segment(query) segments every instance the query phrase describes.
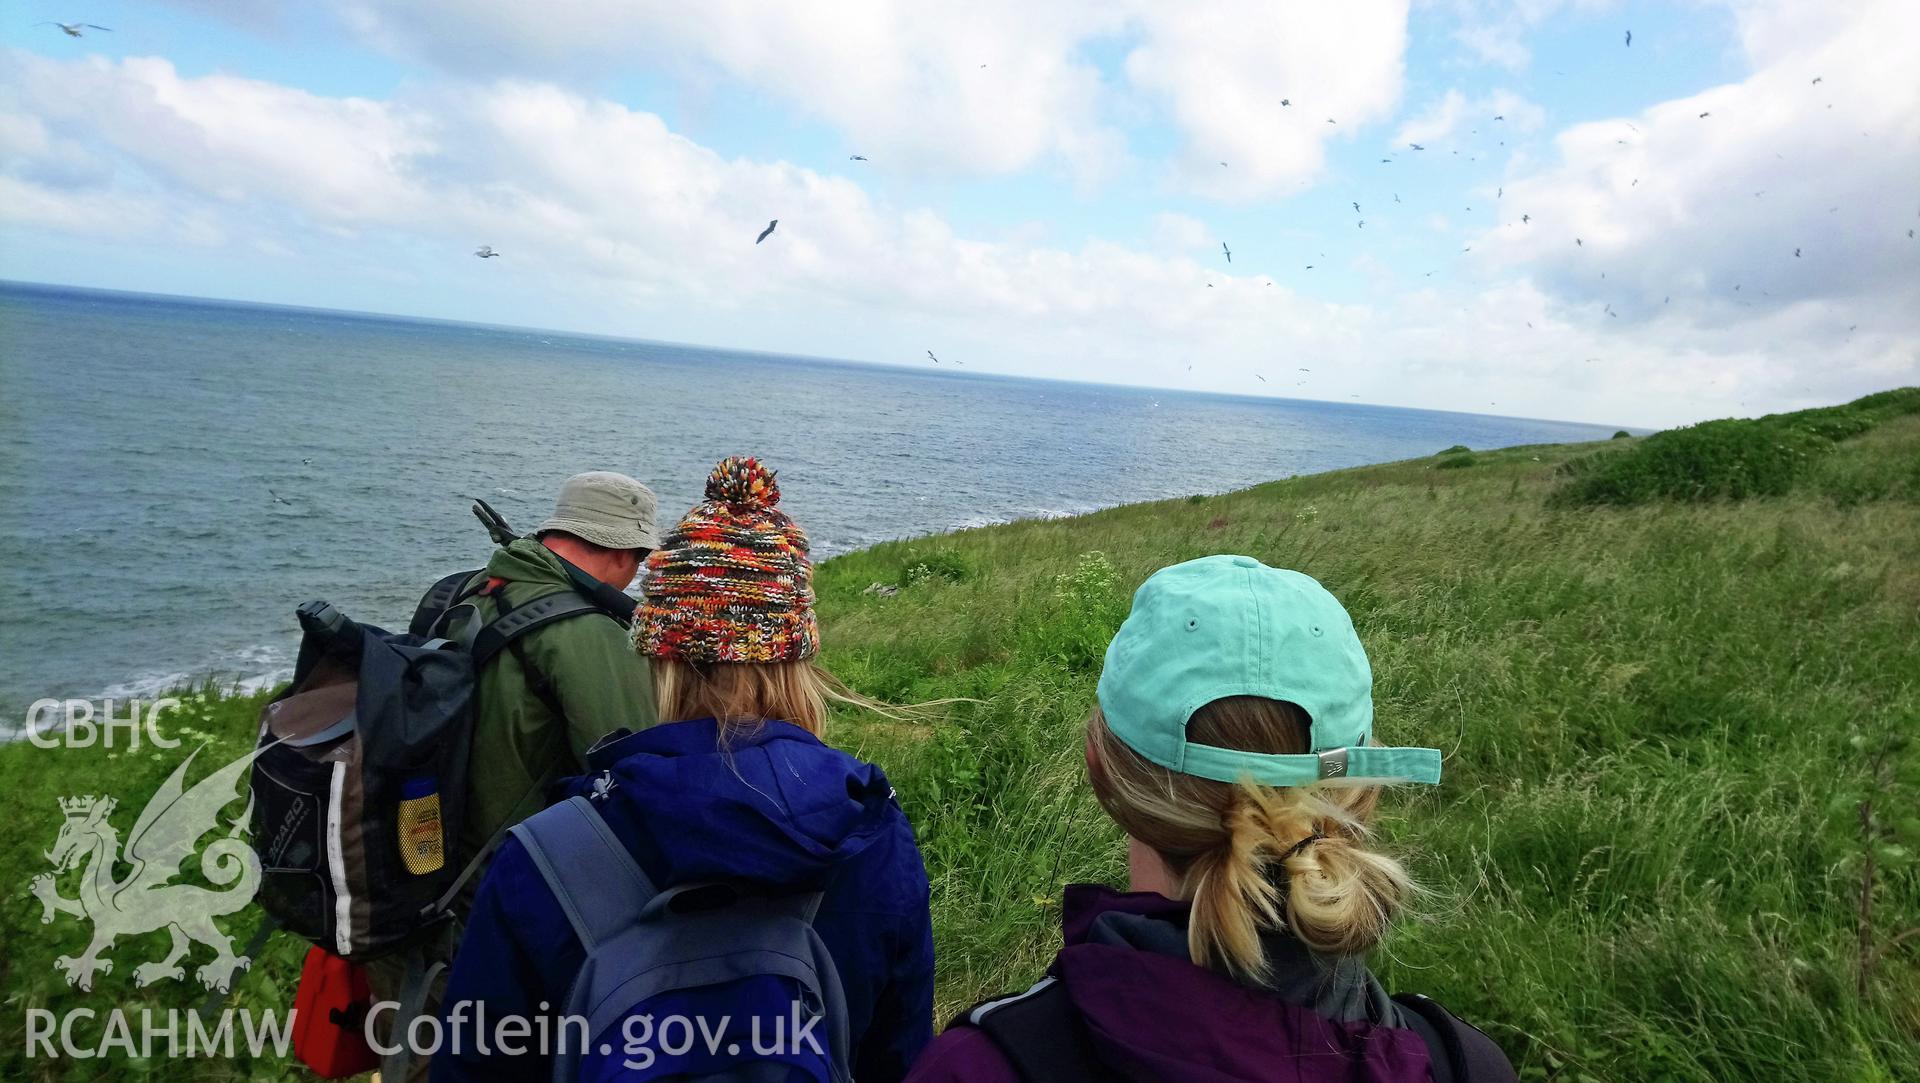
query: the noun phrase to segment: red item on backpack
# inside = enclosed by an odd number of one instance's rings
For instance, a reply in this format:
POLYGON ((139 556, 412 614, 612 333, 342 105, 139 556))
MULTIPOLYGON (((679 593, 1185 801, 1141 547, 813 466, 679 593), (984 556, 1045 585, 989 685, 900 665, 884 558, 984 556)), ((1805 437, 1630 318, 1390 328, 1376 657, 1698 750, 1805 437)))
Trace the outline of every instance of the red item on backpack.
POLYGON ((310 948, 304 962, 294 1007, 293 1044, 295 1056, 322 1079, 342 1079, 378 1068, 380 1060, 365 1037, 365 1021, 373 1000, 365 968, 315 946, 310 948))

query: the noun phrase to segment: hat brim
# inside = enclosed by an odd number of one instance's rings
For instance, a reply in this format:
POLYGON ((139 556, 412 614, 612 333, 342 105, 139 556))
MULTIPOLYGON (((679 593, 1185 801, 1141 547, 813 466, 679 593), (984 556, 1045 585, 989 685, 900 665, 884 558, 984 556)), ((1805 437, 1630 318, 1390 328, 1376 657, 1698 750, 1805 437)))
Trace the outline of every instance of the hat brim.
POLYGON ((638 525, 622 528, 572 518, 556 517, 545 521, 535 530, 536 534, 548 531, 562 531, 604 548, 618 550, 659 549, 659 539, 652 530, 638 525))

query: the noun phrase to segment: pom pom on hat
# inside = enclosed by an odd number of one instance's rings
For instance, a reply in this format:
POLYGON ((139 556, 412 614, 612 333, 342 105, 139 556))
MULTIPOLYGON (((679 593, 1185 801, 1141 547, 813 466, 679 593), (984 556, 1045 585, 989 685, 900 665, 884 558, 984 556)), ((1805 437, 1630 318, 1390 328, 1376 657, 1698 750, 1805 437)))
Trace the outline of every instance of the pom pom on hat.
POLYGON ((781 495, 773 472, 755 458, 735 456, 727 458, 718 464, 709 476, 705 488, 705 495, 708 500, 727 504, 772 507, 778 504, 781 495))

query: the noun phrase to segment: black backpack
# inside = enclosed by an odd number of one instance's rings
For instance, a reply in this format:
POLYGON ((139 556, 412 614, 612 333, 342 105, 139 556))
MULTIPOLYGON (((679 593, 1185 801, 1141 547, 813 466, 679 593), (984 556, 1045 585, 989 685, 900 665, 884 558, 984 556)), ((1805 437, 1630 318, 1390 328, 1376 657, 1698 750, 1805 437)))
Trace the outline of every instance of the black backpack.
MULTIPOLYGON (((253 842, 264 873, 258 903, 283 927, 336 955, 360 962, 424 943, 446 923, 458 892, 494 848, 491 842, 462 867, 451 863, 465 814, 477 677, 502 650, 517 650, 520 638, 551 623, 594 612, 621 618, 579 589, 562 588, 511 609, 498 597, 500 614, 484 622, 470 598, 485 583, 478 570, 445 577, 426 593, 405 634, 354 622, 326 601, 307 602, 295 612, 303 633, 293 683, 262 711, 258 755, 252 766, 253 842)), ((474 508, 502 545, 515 537, 483 502, 474 508)), ((536 691, 551 696, 531 666, 526 667, 536 691)))
MULTIPOLYGON (((1049 976, 1022 995, 987 1001, 956 1018, 951 1026, 972 1026, 984 1031, 1024 1083, 1085 1083, 1107 1079, 1111 1074, 1100 1064, 1082 1021, 1061 983, 1049 976)), ((1483 1032, 1451 1014, 1434 1000, 1415 994, 1394 995, 1409 1025, 1428 1045, 1434 1083, 1517 1083, 1517 1075, 1505 1055, 1483 1032)))

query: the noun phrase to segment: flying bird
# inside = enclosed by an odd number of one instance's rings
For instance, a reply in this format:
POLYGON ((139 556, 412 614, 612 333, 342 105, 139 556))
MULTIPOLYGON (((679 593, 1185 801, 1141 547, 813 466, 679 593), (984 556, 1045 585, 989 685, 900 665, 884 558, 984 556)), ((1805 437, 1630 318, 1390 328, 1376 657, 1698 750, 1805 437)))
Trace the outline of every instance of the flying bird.
POLYGON ((1401 201, 1396 192, 1393 196, 1394 203, 1400 203, 1401 201))
POLYGON ((936 364, 940 363, 939 359, 929 350, 926 351, 928 357, 936 364))
POLYGON ((1262 375, 1256 374, 1256 378, 1263 382, 1263 383, 1267 382, 1265 377, 1262 375))
POLYGON ((1423 145, 1416 143, 1409 143, 1410 148, 1416 151, 1422 151, 1425 149, 1423 145))
POLYGON ((1625 46, 1630 48, 1632 41, 1632 30, 1627 30, 1625 33, 1625 46))
POLYGON ((775 219, 770 221, 768 225, 756 238, 756 245, 760 243, 773 233, 779 221, 775 219))
POLYGON ((1801 257, 1801 249, 1797 247, 1794 251, 1794 255, 1797 259, 1801 257))
POLYGON ((1289 99, 1283 98, 1280 104, 1284 107, 1288 107, 1291 104, 1289 99))
POLYGON ((495 258, 500 256, 501 254, 492 249, 490 245, 483 245, 474 250, 474 255, 483 259, 495 258))
POLYGON ((1356 201, 1351 204, 1355 212, 1358 213, 1360 212, 1360 206, 1356 201))
POLYGON ((1710 111, 1704 111, 1698 114, 1698 118, 1705 118, 1710 116, 1710 111))
POLYGON ((1580 238, 1576 238, 1576 246, 1583 246, 1583 240, 1580 238))
POLYGON ((274 500, 283 505, 292 506, 291 502, 282 497, 276 492, 269 487, 269 492, 274 500))
POLYGON ((1327 118, 1326 123, 1331 124, 1336 124, 1335 120, 1332 118, 1327 118))
POLYGON ((1523 224, 1526 224, 1530 223, 1530 214, 1523 214, 1522 219, 1523 224))
POLYGON ((1495 115, 1492 119, 1496 121, 1504 121, 1504 115, 1495 115))
POLYGON ((55 26, 68 36, 75 38, 83 37, 85 28, 112 32, 110 28, 95 24, 83 23, 68 24, 56 22, 42 22, 35 26, 55 26))
POLYGON ((1228 162, 1222 161, 1218 163, 1222 168, 1228 167, 1228 162))
POLYGON ((851 161, 869 161, 864 155, 851 155, 849 159, 851 161))
POLYGON ((1230 264, 1232 258, 1230 249, 1226 243, 1222 241, 1222 246, 1226 259, 1230 264))

